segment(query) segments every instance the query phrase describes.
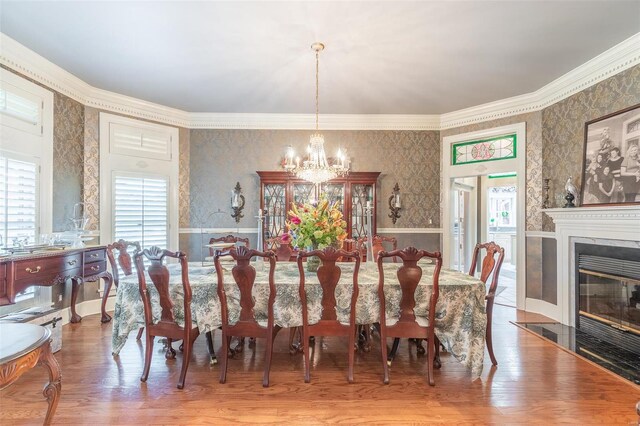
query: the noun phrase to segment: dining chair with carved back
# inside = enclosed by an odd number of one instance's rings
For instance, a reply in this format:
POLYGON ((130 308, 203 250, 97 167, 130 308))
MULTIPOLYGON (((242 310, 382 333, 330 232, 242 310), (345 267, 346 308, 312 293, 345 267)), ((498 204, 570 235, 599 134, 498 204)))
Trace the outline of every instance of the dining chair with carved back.
POLYGON ((167 338, 167 350, 164 358, 175 359, 176 352, 172 347, 172 341, 182 340, 183 357, 180 377, 177 385, 178 389, 183 389, 194 342, 199 334, 198 327, 193 325, 191 307, 192 293, 188 275, 188 266, 186 253, 180 252, 171 252, 155 246, 134 254, 134 261, 137 271, 140 295, 143 303, 146 336, 145 361, 141 381, 146 382, 149 373, 155 337, 159 336, 167 338), (184 314, 184 325, 180 325, 176 319, 173 309, 175 303, 172 299, 169 284, 170 273, 168 267, 162 263, 165 258, 173 258, 178 260, 180 267, 184 314), (147 285, 144 264, 145 259, 150 262, 147 273, 159 296, 159 303, 161 311, 160 321, 154 323, 150 288, 147 285))
MULTIPOLYGON (((378 235, 374 235, 373 240, 373 260, 377 260, 378 253, 385 250, 384 244, 389 242, 391 250, 386 250, 389 251, 397 250, 397 239, 394 237, 387 237, 378 235)), ((358 342, 363 352, 370 352, 372 339, 371 334, 373 324, 363 324, 358 326, 358 342)), ((368 237, 365 236, 358 239, 357 242, 357 246, 362 258, 366 261, 368 253, 368 237)), ((395 263, 397 262, 397 256, 390 259, 395 263)))
POLYGON ((258 338, 266 338, 266 343, 263 382, 263 387, 268 387, 272 355, 273 341, 281 327, 274 324, 274 316, 273 309, 276 293, 274 277, 276 262, 276 254, 272 251, 262 252, 241 246, 225 251, 217 251, 213 258, 217 274, 217 290, 221 307, 222 329, 222 350, 220 370, 220 383, 226 382, 230 340, 232 336, 238 336, 258 338), (260 258, 269 261, 269 274, 268 278, 269 292, 267 307, 267 320, 263 321, 256 318, 254 310, 255 303, 252 293, 256 275, 256 269, 249 263, 253 257, 260 258), (230 256, 236 262, 231 271, 239 292, 239 318, 234 324, 230 323, 228 304, 230 300, 227 296, 224 283, 224 272, 219 259, 224 256, 230 256))
MULTIPOLYGON (((372 241, 373 260, 376 261, 379 252, 384 251, 392 251, 397 250, 397 239, 394 237, 387 237, 378 235, 374 235, 372 241), (384 248, 384 244, 386 243, 390 244, 390 250, 384 248)), ((368 253, 368 237, 366 236, 358 239, 357 241, 357 245, 360 252, 363 257, 363 261, 366 261, 368 253)), ((397 261, 397 257, 392 257, 391 259, 395 264, 397 261)))
MULTIPOLYGON (((248 238, 244 238, 235 236, 235 235, 230 234, 225 236, 217 238, 212 238, 209 240, 209 244, 222 243, 226 243, 230 244, 232 243, 236 245, 239 243, 243 244, 246 248, 250 248, 250 243, 248 238)), ((215 247, 209 247, 209 252, 211 257, 213 257, 215 253, 215 247)))
POLYGON ((492 343, 492 313, 500 272, 505 254, 504 248, 492 241, 487 243, 478 243, 474 248, 469 274, 475 277, 479 259, 483 250, 485 253, 480 266, 480 275, 479 279, 486 284, 489 277, 492 276, 491 283, 485 297, 486 303, 487 324, 486 329, 486 342, 491 361, 494 366, 498 365, 497 361, 494 354, 492 343))
MULTIPOLYGON (((209 245, 220 243, 233 244, 237 246, 240 244, 244 245, 246 248, 250 248, 250 243, 249 239, 236 236, 232 234, 229 234, 225 236, 216 238, 210 238, 209 245)), ((213 345, 214 331, 207 331, 206 336, 210 354, 212 354, 211 363, 213 366, 217 361, 214 352, 213 345)), ((243 337, 240 336, 237 344, 231 351, 239 353, 243 351, 245 340, 243 337)), ((204 259, 208 261, 212 261, 216 250, 214 247, 209 247, 209 257, 204 259)), ((254 340, 249 341, 250 347, 254 342, 254 340)))
POLYGON ((419 250, 414 247, 408 247, 404 249, 387 252, 379 252, 377 260, 379 275, 378 295, 380 306, 380 332, 381 352, 384 376, 383 380, 385 384, 389 383, 389 370, 386 340, 388 337, 401 338, 418 338, 425 339, 427 343, 428 383, 433 386, 435 384, 433 371, 436 352, 435 325, 435 309, 439 294, 439 277, 442 265, 442 257, 440 252, 433 253, 423 250, 419 250), (397 276, 401 291, 400 312, 399 318, 391 318, 387 320, 385 311, 386 305, 384 293, 384 284, 385 278, 383 268, 383 260, 395 256, 399 257, 403 264, 397 271, 397 276), (435 259, 435 266, 432 281, 433 286, 428 304, 428 316, 417 316, 414 311, 416 304, 415 292, 423 274, 422 268, 418 265, 418 261, 425 257, 435 259))
MULTIPOLYGON (((116 288, 117 289, 119 285, 120 275, 120 270, 124 276, 131 276, 133 273, 133 265, 130 251, 130 247, 135 248, 134 253, 140 251, 141 249, 139 242, 131 242, 120 239, 117 241, 107 245, 106 253, 109 263, 111 269, 112 281, 116 288), (117 252, 117 258, 116 256, 114 252, 117 252)), ((111 281, 107 281, 102 300, 102 312, 105 311, 107 299, 111 289, 111 281)), ((144 327, 140 328, 136 339, 140 340, 144 327)))
POLYGON ((306 383, 310 382, 310 336, 348 336, 348 382, 353 383, 354 358, 356 325, 356 303, 358 296, 358 276, 360 265, 360 255, 358 251, 337 250, 333 247, 328 247, 322 250, 300 251, 297 258, 300 281, 299 291, 302 304, 302 343, 304 356, 305 370, 304 379, 306 383), (307 299, 306 284, 303 261, 310 256, 317 256, 321 262, 316 273, 317 278, 322 289, 322 297, 321 302, 322 310, 320 318, 316 323, 310 324, 307 299), (346 324, 339 320, 337 313, 336 290, 342 271, 336 263, 341 257, 355 260, 352 281, 352 290, 349 315, 349 320, 346 324))

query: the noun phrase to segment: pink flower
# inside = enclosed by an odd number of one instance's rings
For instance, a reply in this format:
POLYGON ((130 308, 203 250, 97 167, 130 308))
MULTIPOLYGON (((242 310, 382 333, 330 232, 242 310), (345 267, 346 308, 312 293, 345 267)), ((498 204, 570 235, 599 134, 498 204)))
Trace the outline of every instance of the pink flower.
POLYGON ((285 233, 280 237, 281 243, 287 244, 291 242, 291 235, 287 233, 285 233))
POLYGON ((291 216, 290 220, 292 224, 299 225, 301 223, 301 219, 299 217, 295 216, 291 216))

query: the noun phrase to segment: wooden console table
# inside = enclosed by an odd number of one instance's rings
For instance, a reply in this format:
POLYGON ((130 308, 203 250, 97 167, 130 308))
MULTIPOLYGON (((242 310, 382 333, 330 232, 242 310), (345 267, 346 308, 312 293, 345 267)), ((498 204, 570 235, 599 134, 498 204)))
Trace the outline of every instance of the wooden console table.
MULTIPOLYGON (((107 270, 106 247, 100 246, 77 249, 68 249, 56 251, 48 251, 25 255, 15 255, 0 260, 0 305, 14 304, 17 295, 25 289, 31 286, 51 286, 72 280, 71 309, 71 315, 70 322, 75 323, 80 322, 82 318, 76 311, 76 304, 79 288, 83 282, 104 279, 107 289, 113 277, 107 270)), ((101 322, 107 322, 111 319, 106 313, 103 305, 101 322)))
POLYGON ((6 322, 0 324, 0 389, 4 389, 16 381, 23 373, 40 364, 47 368, 49 375, 49 383, 44 387, 43 394, 49 403, 44 423, 46 425, 50 424, 58 404, 61 390, 61 375, 58 363, 51 351, 50 342, 50 330, 38 325, 6 322))

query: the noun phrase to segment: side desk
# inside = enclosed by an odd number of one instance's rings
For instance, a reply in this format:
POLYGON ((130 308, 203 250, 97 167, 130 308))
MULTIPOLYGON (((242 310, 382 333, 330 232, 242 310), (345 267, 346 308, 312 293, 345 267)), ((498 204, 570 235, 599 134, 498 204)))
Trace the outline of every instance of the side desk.
MULTIPOLYGON (((22 291, 31 286, 51 286, 63 283, 68 279, 72 279, 71 310, 70 322, 75 323, 81 322, 82 317, 76 313, 76 304, 79 288, 83 282, 105 279, 105 288, 112 282, 112 275, 107 271, 106 246, 97 246, 78 249, 69 249, 37 252, 30 254, 9 256, 0 260, 0 305, 14 304, 16 296, 22 291)), ((102 322, 110 321, 110 317, 102 310, 102 322)))

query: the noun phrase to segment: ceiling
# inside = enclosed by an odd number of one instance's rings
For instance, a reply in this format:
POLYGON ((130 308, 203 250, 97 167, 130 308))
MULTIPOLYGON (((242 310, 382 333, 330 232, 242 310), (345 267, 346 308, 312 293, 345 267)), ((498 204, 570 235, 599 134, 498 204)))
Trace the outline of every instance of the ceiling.
POLYGON ((327 46, 320 56, 320 112, 339 114, 439 114, 532 92, 640 31, 640 1, 524 1, 312 2, 193 2, 189 1, 139 2, 67 2, 63 1, 23 2, 0 0, 0 31, 95 87, 191 112, 266 113, 314 113, 315 60, 310 44, 319 40, 327 46))

